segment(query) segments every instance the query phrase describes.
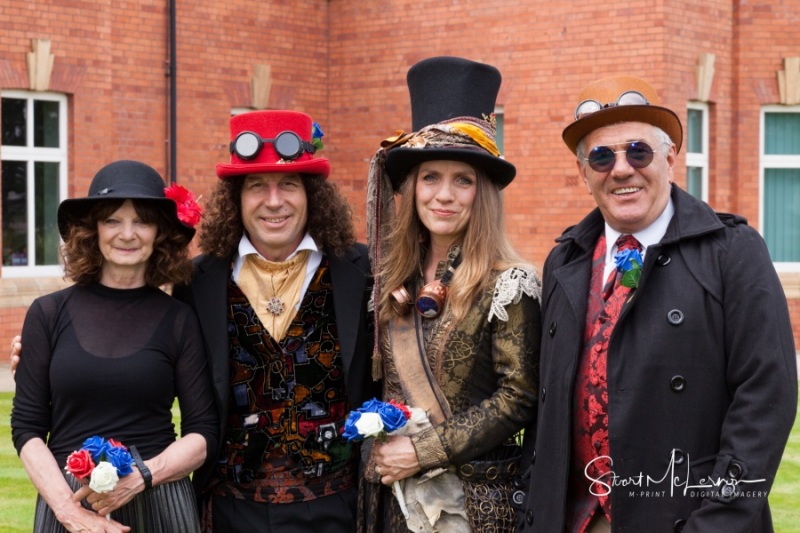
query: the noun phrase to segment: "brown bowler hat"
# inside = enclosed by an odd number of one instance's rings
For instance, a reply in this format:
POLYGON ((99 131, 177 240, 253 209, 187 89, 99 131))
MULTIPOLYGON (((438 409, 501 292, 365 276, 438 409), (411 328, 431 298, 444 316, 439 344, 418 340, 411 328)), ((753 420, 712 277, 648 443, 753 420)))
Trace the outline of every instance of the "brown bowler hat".
POLYGON ((562 137, 565 143, 572 152, 576 153, 580 140, 589 133, 599 128, 621 122, 641 122, 651 124, 665 131, 676 145, 677 151, 681 148, 683 135, 680 119, 672 110, 659 106, 660 100, 656 91, 650 84, 641 78, 630 76, 611 76, 590 83, 580 93, 576 110, 586 102, 599 104, 596 111, 583 114, 563 130, 562 137), (647 101, 639 104, 617 103, 621 96, 632 91, 640 93, 647 101))

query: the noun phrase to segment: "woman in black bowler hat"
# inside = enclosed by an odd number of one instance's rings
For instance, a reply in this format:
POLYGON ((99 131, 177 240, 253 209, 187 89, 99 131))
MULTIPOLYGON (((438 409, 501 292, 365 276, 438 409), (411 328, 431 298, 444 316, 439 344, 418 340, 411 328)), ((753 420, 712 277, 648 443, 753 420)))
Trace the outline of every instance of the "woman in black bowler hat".
POLYGON ((198 515, 189 476, 217 446, 218 422, 201 334, 193 311, 158 288, 163 284, 188 281, 193 268, 186 252, 201 214, 189 191, 174 185, 165 190, 163 179, 153 168, 135 161, 117 161, 102 168, 94 177, 87 197, 63 200, 58 209, 58 224, 64 243, 61 251, 66 275, 76 283, 71 287, 36 299, 28 310, 21 333, 26 355, 18 363, 12 419, 12 437, 26 471, 38 491, 34 529, 38 532, 199 532, 198 515), (69 456, 94 436, 126 447, 131 457, 113 461, 109 452, 90 459, 84 455, 69 456), (91 469, 100 472, 102 457, 116 467, 117 481, 107 478, 105 484, 85 476, 91 469), (171 410, 175 396, 180 401, 182 438, 176 442, 171 410))
POLYGON ((417 63, 407 72, 414 132, 385 140, 372 161, 368 204, 369 236, 374 265, 379 265, 375 286, 376 327, 379 333, 374 355, 374 378, 384 378, 384 397, 426 411, 429 419, 409 435, 390 436, 385 443, 375 442, 363 468, 367 482, 361 492, 362 528, 368 531, 514 531, 515 515, 511 500, 520 459, 518 432, 535 418, 538 368, 540 280, 531 266, 516 253, 503 228, 502 190, 515 178, 516 168, 502 158, 495 141, 494 108, 501 80, 499 71, 492 66, 454 57, 433 57, 417 63), (392 493, 392 484, 400 479, 402 495, 392 493))

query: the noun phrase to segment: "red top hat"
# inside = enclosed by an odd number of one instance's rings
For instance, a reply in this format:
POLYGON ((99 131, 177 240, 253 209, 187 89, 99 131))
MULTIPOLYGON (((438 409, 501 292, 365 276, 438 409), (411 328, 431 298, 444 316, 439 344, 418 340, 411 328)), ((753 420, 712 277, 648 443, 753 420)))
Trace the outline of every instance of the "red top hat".
POLYGON ((328 158, 314 157, 313 132, 315 127, 310 116, 304 113, 291 111, 255 111, 234 116, 230 120, 231 142, 231 164, 220 163, 216 165, 216 171, 219 178, 223 179, 235 176, 263 173, 296 173, 321 175, 327 179, 330 172, 330 164, 328 158))

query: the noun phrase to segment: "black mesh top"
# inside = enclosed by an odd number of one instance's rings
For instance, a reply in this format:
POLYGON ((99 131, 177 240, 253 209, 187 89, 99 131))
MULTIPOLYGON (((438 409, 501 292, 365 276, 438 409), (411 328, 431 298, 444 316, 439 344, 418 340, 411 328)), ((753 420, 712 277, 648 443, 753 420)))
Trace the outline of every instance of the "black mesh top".
POLYGON ((218 424, 204 346, 196 317, 190 308, 156 288, 114 289, 97 284, 87 287, 74 286, 36 299, 28 310, 23 327, 21 360, 16 375, 16 389, 11 420, 14 444, 18 452, 27 441, 37 436, 45 441, 62 468, 69 454, 80 447, 85 439, 94 435, 117 440, 127 446, 136 445, 144 459, 156 456, 175 440, 171 409, 175 397, 179 398, 182 434, 199 433, 206 438, 208 456, 216 455, 218 424))

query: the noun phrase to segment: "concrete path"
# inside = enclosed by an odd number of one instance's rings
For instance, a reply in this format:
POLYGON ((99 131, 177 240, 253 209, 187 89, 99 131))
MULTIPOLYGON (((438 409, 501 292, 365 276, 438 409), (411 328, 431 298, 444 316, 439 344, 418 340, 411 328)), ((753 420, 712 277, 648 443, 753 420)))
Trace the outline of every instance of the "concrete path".
POLYGON ((7 361, 2 361, 0 364, 0 392, 12 392, 15 390, 15 386, 14 381, 11 375, 9 364, 7 361))

